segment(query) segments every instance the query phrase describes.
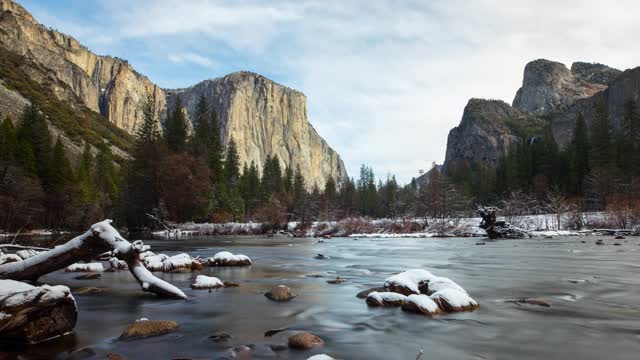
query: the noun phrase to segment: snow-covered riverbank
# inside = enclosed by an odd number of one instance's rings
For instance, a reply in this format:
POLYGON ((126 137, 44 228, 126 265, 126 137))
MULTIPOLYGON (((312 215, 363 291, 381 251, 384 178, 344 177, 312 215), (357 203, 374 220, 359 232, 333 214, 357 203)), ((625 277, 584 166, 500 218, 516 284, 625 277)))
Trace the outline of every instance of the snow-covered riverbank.
MULTIPOLYGON (((375 219, 357 217, 334 221, 319 221, 303 224, 299 222, 289 222, 284 230, 272 231, 273 227, 257 223, 226 223, 222 224, 208 223, 194 223, 176 224, 174 230, 166 230, 154 232, 156 236, 224 235, 281 235, 299 237, 370 237, 393 238, 467 237, 479 237, 486 236, 486 232, 479 227, 482 218, 477 217, 442 219, 417 218, 407 219, 375 219)), ((500 217, 504 220, 527 232, 530 236, 575 236, 602 233, 610 234, 623 233, 627 235, 640 233, 640 229, 608 229, 606 214, 597 212, 580 214, 580 221, 582 228, 575 230, 575 216, 549 214, 500 217)))

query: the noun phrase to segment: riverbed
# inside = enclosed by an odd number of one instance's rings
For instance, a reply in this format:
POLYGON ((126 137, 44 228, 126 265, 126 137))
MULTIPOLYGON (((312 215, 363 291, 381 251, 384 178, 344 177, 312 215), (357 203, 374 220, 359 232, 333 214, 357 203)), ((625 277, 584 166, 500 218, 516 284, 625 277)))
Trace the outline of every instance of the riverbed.
POLYGON ((88 286, 104 288, 106 292, 90 295, 75 295, 80 313, 75 334, 47 343, 26 348, 3 350, 23 358, 63 358, 74 350, 83 349, 88 358, 104 359, 107 353, 118 353, 129 359, 170 359, 175 358, 216 359, 236 345, 252 345, 255 358, 305 359, 316 353, 325 353, 339 359, 415 359, 422 348, 422 359, 635 359, 640 352, 640 239, 615 240, 610 237, 585 236, 492 241, 475 238, 419 239, 333 238, 328 240, 254 237, 191 237, 145 240, 153 252, 171 254, 186 252, 193 256, 211 256, 222 250, 248 255, 254 263, 251 267, 207 268, 200 273, 239 283, 239 287, 208 291, 191 291, 190 286, 196 274, 155 273, 178 287, 191 297, 190 301, 157 299, 154 295, 143 293, 128 271, 106 272, 98 280, 75 280, 76 273, 56 272, 40 279, 44 283, 66 285, 73 289, 88 286), (424 268, 439 276, 449 277, 465 288, 481 306, 476 312, 427 317, 402 312, 399 308, 371 308, 355 295, 360 291, 381 285, 392 274, 411 268, 424 268), (164 336, 132 341, 119 341, 118 337, 128 324, 142 317, 157 320, 174 320, 180 324, 179 331, 164 336), (323 338, 326 344, 322 349, 309 351, 271 351, 270 345, 286 343, 286 338, 297 331, 309 331, 323 338), (272 286, 281 284, 291 287, 299 296, 286 304, 273 302, 262 295, 272 286), (520 305, 507 300, 521 298, 543 298, 553 306, 520 305), (216 331, 223 331, 233 336, 228 342, 216 343, 208 338, 216 331), (270 337, 264 337, 265 331, 282 328, 292 329, 270 337), (344 284, 328 284, 337 276, 347 279, 344 284), (318 252, 330 258, 322 260, 313 259, 318 252), (605 245, 595 245, 596 239, 604 239, 605 245))

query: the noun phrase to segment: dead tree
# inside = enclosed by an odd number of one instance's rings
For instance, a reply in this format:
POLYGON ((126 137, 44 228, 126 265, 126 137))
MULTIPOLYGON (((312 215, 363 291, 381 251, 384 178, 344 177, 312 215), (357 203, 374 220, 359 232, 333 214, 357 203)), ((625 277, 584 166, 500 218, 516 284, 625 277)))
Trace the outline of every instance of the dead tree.
POLYGON ((490 239, 513 239, 524 238, 527 234, 525 231, 512 225, 507 222, 497 219, 496 211, 499 209, 495 207, 487 207, 479 206, 477 210, 482 219, 479 227, 485 230, 490 239))
POLYGON ((163 297, 187 299, 186 295, 178 288, 156 277, 144 267, 139 255, 150 248, 139 241, 131 243, 122 237, 119 233, 111 224, 112 220, 105 220, 91 226, 90 230, 64 244, 21 261, 0 265, 0 279, 6 279, 26 281, 34 281, 44 275, 64 268, 76 262, 89 261, 103 253, 110 251, 113 256, 126 262, 131 273, 141 286, 143 291, 154 293, 163 297))

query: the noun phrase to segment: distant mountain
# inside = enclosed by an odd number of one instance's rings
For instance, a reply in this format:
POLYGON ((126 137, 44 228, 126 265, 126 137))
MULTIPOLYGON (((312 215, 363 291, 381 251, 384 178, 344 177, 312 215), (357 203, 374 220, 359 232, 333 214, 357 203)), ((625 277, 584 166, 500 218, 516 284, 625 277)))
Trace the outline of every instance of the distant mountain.
POLYGON ((540 59, 528 63, 525 68, 522 87, 518 91, 511 106, 503 101, 471 99, 465 108, 460 125, 452 129, 449 134, 444 166, 446 170, 458 164, 469 166, 495 166, 499 157, 508 154, 513 144, 525 134, 538 135, 546 126, 550 126, 555 140, 562 150, 572 139, 576 118, 580 112, 584 115, 586 123, 590 126, 595 105, 603 101, 607 106, 611 127, 615 134, 621 127, 624 101, 629 98, 638 99, 640 91, 640 67, 622 72, 604 65, 576 62, 569 69, 561 63, 540 59))
POLYGON ((22 6, 11 0, 0 0, 0 49, 3 67, 0 71, 0 111, 17 121, 25 103, 36 102, 48 118, 55 134, 60 134, 73 155, 78 153, 82 142, 86 140, 95 145, 99 141, 108 140, 117 155, 125 157, 132 141, 132 136, 141 120, 140 102, 149 95, 154 99, 160 122, 167 118, 167 98, 181 93, 190 111, 196 98, 203 91, 220 116, 225 141, 233 136, 237 141, 241 161, 254 161, 260 166, 267 155, 278 155, 285 166, 299 164, 310 186, 316 184, 322 187, 329 175, 339 181, 345 179, 347 175, 340 157, 313 128, 307 118, 306 99, 303 94, 275 83, 259 75, 250 73, 236 73, 214 80, 208 80, 187 89, 165 91, 134 69, 126 60, 94 54, 74 38, 43 26, 22 6), (58 112, 61 107, 66 109, 62 115, 58 112))

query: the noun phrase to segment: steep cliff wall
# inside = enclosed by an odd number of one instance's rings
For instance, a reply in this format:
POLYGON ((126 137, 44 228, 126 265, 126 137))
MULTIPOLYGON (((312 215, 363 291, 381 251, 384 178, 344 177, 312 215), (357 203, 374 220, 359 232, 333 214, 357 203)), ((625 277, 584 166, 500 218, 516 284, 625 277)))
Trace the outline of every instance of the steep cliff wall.
POLYGON ((141 116, 138 106, 139 102, 149 94, 154 96, 158 113, 163 117, 166 109, 166 102, 164 92, 144 76, 137 73, 125 60, 94 54, 72 37, 47 28, 37 22, 29 12, 12 0, 0 0, 0 46, 12 52, 27 58, 40 67, 31 69, 30 74, 33 79, 51 88, 58 99, 67 101, 78 99, 79 103, 104 116, 118 127, 133 134, 141 116))
POLYGON ((508 153, 511 147, 523 134, 539 130, 543 124, 541 120, 527 113, 514 108, 502 101, 497 100, 471 99, 465 107, 460 125, 451 130, 448 137, 445 161, 445 169, 449 168, 455 164, 464 163, 473 166, 480 164, 486 166, 495 166, 500 156, 508 153))
POLYGON ((309 186, 317 185, 322 189, 329 176, 339 181, 345 179, 347 175, 341 158, 316 131, 307 119, 306 97, 302 93, 276 83, 258 74, 247 72, 236 72, 218 79, 208 80, 186 89, 167 90, 168 102, 170 110, 174 106, 176 97, 180 97, 191 118, 199 98, 203 93, 218 115, 223 138, 226 142, 232 137, 237 141, 241 163, 253 161, 261 168, 267 155, 277 155, 284 165, 299 166, 309 181, 309 186))

